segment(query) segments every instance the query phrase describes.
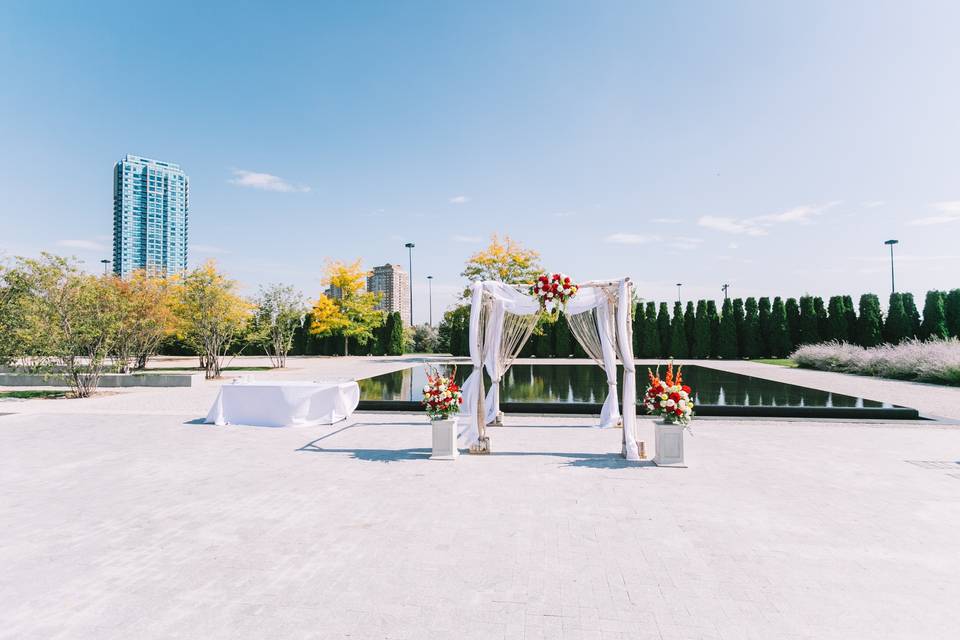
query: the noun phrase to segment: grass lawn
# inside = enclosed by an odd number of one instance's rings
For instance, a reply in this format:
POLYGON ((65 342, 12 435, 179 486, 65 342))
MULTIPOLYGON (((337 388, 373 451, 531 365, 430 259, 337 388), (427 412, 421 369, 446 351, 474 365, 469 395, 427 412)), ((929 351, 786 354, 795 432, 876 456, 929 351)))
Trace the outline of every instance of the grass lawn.
POLYGON ((792 368, 796 368, 799 366, 795 362, 789 359, 783 358, 779 358, 775 359, 754 359, 750 361, 764 364, 768 364, 782 366, 792 368))
POLYGON ((0 391, 0 399, 5 398, 27 399, 46 398, 63 398, 67 396, 68 391, 44 390, 17 390, 13 391, 0 391))

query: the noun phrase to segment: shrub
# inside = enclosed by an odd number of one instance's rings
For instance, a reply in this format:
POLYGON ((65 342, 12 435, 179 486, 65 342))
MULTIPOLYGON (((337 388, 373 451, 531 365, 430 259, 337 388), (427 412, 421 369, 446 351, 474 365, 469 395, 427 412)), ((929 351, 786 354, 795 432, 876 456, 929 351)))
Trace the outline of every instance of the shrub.
POLYGON ((656 305, 654 302, 647 302, 645 309, 645 320, 642 347, 643 345, 642 357, 649 358, 657 358, 662 356, 660 350, 661 344, 657 320, 656 305))
POLYGON ((743 356, 750 358, 760 358, 761 348, 759 330, 759 324, 758 305, 756 299, 752 297, 747 297, 745 304, 745 317, 743 327, 742 348, 741 352, 743 356))
POLYGON ((691 355, 695 358, 708 358, 710 354, 711 343, 710 322, 707 311, 707 304, 705 300, 699 300, 696 306, 694 340, 694 347, 691 355))
POLYGON ((856 341, 860 346, 867 347, 875 346, 882 341, 882 316, 878 297, 874 294, 862 294, 859 301, 859 314, 857 325, 856 341))
POLYGON ((833 296, 829 298, 828 309, 828 331, 826 337, 832 340, 842 342, 849 342, 851 338, 849 336, 845 305, 842 296, 833 296))
POLYGON ((774 357, 786 357, 792 350, 792 346, 789 335, 785 305, 779 296, 775 297, 771 313, 770 326, 770 339, 771 355, 774 357))
POLYGON ((883 329, 883 333, 885 341, 893 344, 896 344, 911 336, 911 323, 904 307, 904 299, 903 294, 897 293, 891 293, 889 301, 887 318, 883 329))
POLYGON ((791 297, 787 299, 785 306, 785 310, 787 318, 787 323, 790 340, 791 345, 798 345, 801 343, 800 320, 800 308, 796 299, 791 297))
POLYGON ((908 338, 898 345, 886 344, 868 348, 834 342, 806 345, 797 350, 791 357, 800 366, 824 370, 900 379, 960 385, 960 340, 953 338, 924 341, 908 338))
POLYGON ((719 340, 720 320, 715 301, 707 300, 707 313, 710 323, 710 348, 708 357, 713 358, 717 357, 719 349, 719 340))
POLYGON ((677 301, 674 305, 673 317, 671 323, 671 342, 669 356, 677 358, 685 358, 689 356, 688 345, 681 302, 677 301))
POLYGON ((909 321, 909 330, 907 337, 913 338, 920 335, 921 318, 919 313, 912 293, 904 292, 902 296, 904 311, 909 321))
POLYGON ((771 321, 771 305, 769 297, 761 297, 758 302, 759 340, 760 353, 761 357, 768 357, 771 352, 770 343, 771 321))
POLYGON ((729 299, 725 299, 721 311, 718 355, 723 358, 728 359, 734 359, 739 357, 739 348, 737 338, 737 325, 733 309, 733 304, 729 299))
POLYGON ((661 357, 666 357, 669 355, 671 338, 670 317, 668 307, 666 302, 660 302, 657 318, 657 327, 660 340, 660 347, 658 355, 661 357))
POLYGON ((635 357, 640 357, 643 352, 644 325, 645 321, 644 304, 641 302, 635 305, 633 320, 633 350, 635 357))
POLYGON ((820 342, 819 324, 817 320, 816 310, 814 304, 814 299, 810 296, 803 296, 800 300, 800 344, 814 344, 820 342))
POLYGON ((684 323, 688 346, 688 355, 693 353, 695 325, 695 310, 693 301, 687 301, 684 314, 684 323))
POLYGON ((960 288, 952 290, 947 294, 945 304, 945 319, 949 335, 955 337, 960 337, 960 288))

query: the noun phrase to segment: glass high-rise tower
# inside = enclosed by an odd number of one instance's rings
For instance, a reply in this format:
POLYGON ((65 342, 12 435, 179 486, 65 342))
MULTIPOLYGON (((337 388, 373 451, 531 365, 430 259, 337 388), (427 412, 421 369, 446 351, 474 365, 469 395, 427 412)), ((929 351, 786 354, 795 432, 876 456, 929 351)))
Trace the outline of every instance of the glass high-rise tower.
POLYGON ((114 234, 113 265, 115 274, 126 277, 136 270, 143 269, 150 275, 161 276, 180 274, 187 269, 189 179, 177 164, 157 161, 128 154, 114 166, 114 234))

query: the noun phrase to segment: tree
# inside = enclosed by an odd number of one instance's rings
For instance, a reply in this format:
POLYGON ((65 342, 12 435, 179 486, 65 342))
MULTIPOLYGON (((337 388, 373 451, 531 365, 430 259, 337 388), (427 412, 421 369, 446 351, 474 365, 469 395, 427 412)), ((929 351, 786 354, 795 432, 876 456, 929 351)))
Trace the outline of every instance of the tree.
POLYGON ((707 308, 707 302, 704 300, 698 300, 696 307, 695 319, 694 346, 692 357, 700 359, 709 358, 712 346, 711 327, 711 323, 707 308))
POLYGON ((949 335, 955 337, 960 337, 960 288, 951 290, 947 295, 945 303, 945 319, 949 335))
POLYGON ((902 298, 904 311, 909 321, 909 331, 906 337, 914 338, 920 335, 921 317, 918 310, 912 293, 906 292, 901 294, 902 298))
POLYGON ((770 318, 772 310, 770 299, 767 297, 761 297, 758 302, 758 307, 760 342, 760 352, 762 357, 768 357, 771 352, 770 336, 771 330, 771 322, 770 318))
POLYGON ((403 320, 399 311, 394 311, 389 314, 387 318, 387 326, 389 327, 388 340, 386 351, 386 355, 395 356, 404 354, 405 350, 405 341, 403 320))
POLYGON ((740 297, 733 300, 733 315, 735 330, 735 334, 738 357, 745 355, 743 344, 743 336, 745 317, 743 301, 740 297))
MULTIPOLYGON (((342 337, 344 356, 349 354, 349 339, 353 338, 360 344, 366 344, 374 335, 375 330, 383 321, 383 312, 376 308, 381 294, 365 291, 367 273, 359 259, 352 263, 328 260, 326 264, 322 284, 337 295, 331 296, 322 293, 313 307, 311 333, 321 336, 336 335, 342 337)), ((402 344, 403 326, 399 327, 402 344)))
POLYGON ((725 298, 721 310, 718 355, 725 359, 736 359, 739 355, 739 348, 737 338, 737 328, 733 308, 733 304, 729 298, 725 298))
POLYGON ((761 342, 760 338, 758 306, 756 299, 752 297, 747 297, 745 304, 745 312, 742 355, 748 358, 756 358, 760 357, 761 351, 761 342))
MULTIPOLYGON (((469 281, 482 280, 491 280, 514 284, 532 283, 543 272, 539 262, 539 252, 525 248, 508 236, 504 236, 502 241, 496 234, 492 234, 489 246, 471 256, 467 261, 461 275, 469 281)), ((468 289, 463 297, 469 297, 468 289)))
POLYGON ((657 319, 656 306, 656 302, 647 302, 645 309, 645 320, 643 330, 643 348, 642 357, 647 358, 653 358, 662 357, 660 334, 657 319))
POLYGON ((865 347, 872 347, 882 343, 882 316, 878 297, 874 294, 862 294, 859 300, 859 313, 856 338, 859 345, 865 347))
POLYGON ((695 310, 693 300, 688 300, 686 304, 684 315, 684 319, 685 333, 687 337, 688 349, 688 353, 693 355, 693 348, 695 329, 695 310))
POLYGON ((709 357, 713 358, 717 357, 719 350, 720 317, 714 300, 707 300, 707 312, 710 322, 710 353, 709 357))
POLYGON ((770 324, 770 331, 771 353, 773 357, 779 358, 788 356, 792 351, 793 346, 790 337, 785 306, 781 297, 777 296, 774 300, 771 313, 770 324))
POLYGON ((252 319, 251 341, 262 347, 268 356, 273 367, 281 368, 285 367, 287 356, 292 347, 295 333, 305 322, 307 310, 302 294, 290 286, 272 284, 265 287, 261 286, 254 302, 255 309, 252 319))
POLYGON ((927 292, 924 305, 923 314, 923 319, 921 327, 921 335, 923 339, 942 339, 948 337, 949 333, 946 322, 945 304, 944 306, 946 294, 940 291, 933 290, 927 292))
POLYGON ((670 352, 671 332, 669 310, 666 302, 660 302, 657 317, 657 326, 660 339, 660 350, 659 348, 660 357, 668 357, 670 352))
POLYGON ((856 310, 853 303, 852 297, 848 295, 844 295, 842 298, 847 322, 847 334, 851 343, 855 343, 857 331, 857 317, 856 310))
POLYGON ((814 344, 820 342, 821 338, 815 305, 813 297, 808 295, 800 297, 800 336, 802 344, 814 344))
POLYGON ((436 328, 424 323, 413 327, 410 332, 410 339, 407 341, 411 346, 413 353, 435 353, 437 348, 438 340, 438 333, 436 328))
MULTIPOLYGON (((449 353, 455 356, 465 356, 470 354, 461 348, 468 340, 470 305, 459 305, 446 311, 438 327, 438 352, 443 353, 449 353)), ((383 350, 385 354, 386 339, 383 341, 383 350)))
POLYGON ((7 358, 20 358, 29 368, 61 376, 77 397, 87 397, 96 391, 121 324, 118 298, 109 278, 99 278, 82 273, 74 260, 43 253, 38 259, 17 258, 13 266, 5 270, 1 303, 4 327, 10 334, 4 344, 7 358))
POLYGON ((845 305, 842 296, 831 296, 828 305, 828 331, 827 335, 830 339, 842 342, 850 342, 845 305))
POLYGON ((671 341, 669 354, 675 358, 685 358, 689 356, 688 349, 688 343, 685 328, 682 303, 678 301, 674 303, 673 316, 671 322, 671 341))
POLYGON ((816 295, 813 299, 814 309, 817 320, 818 331, 820 340, 828 340, 829 336, 828 315, 822 297, 816 295))
POLYGON ((798 347, 801 343, 800 318, 800 309, 798 301, 792 297, 787 299, 785 306, 785 311, 787 319, 788 332, 791 345, 798 347))
POLYGON ((887 317, 883 329, 883 335, 885 340, 890 343, 896 344, 911 336, 911 321, 904 308, 904 294, 898 293, 891 293, 889 300, 887 317))
MULTIPOLYGON (((633 350, 635 357, 640 357, 644 352, 643 344, 645 319, 644 306, 643 301, 636 303, 634 308, 633 325, 633 350)), ((558 343, 558 355, 565 358, 565 355, 560 353, 558 343)))
MULTIPOLYGON (((557 357, 565 358, 570 357, 573 353, 573 340, 567 319, 566 314, 560 314, 555 322, 554 341, 554 352, 557 357)), ((633 329, 636 344, 636 335, 642 335, 642 325, 635 325, 633 329)), ((639 351, 634 351, 635 357, 639 355, 639 351)), ((639 309, 641 305, 637 305, 639 309)))
POLYGON ((237 283, 221 274, 213 261, 209 261, 187 274, 177 285, 174 294, 173 311, 176 321, 177 336, 201 356, 207 379, 220 377, 225 356, 231 347, 244 336, 250 313, 250 306, 237 292, 237 283))

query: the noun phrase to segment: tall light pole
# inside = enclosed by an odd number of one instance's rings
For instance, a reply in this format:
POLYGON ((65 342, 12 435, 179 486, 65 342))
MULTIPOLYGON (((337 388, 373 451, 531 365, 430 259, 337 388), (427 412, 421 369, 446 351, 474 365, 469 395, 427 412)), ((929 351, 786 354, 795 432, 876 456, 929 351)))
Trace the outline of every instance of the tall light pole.
POLYGON ((725 283, 721 288, 724 294, 724 300, 728 299, 728 290, 730 286, 729 284, 725 283))
POLYGON ((885 241, 884 245, 889 245, 890 249, 891 275, 891 287, 892 293, 895 293, 895 287, 894 264, 894 253, 893 248, 895 244, 898 244, 898 240, 894 239, 892 239, 885 241))
POLYGON ((676 283, 678 295, 677 299, 678 303, 682 303, 681 296, 681 291, 682 283, 676 283))
POLYGON ((100 261, 104 266, 104 275, 106 276, 108 273, 108 266, 111 262, 111 260, 105 259, 101 259, 100 261))
POLYGON ((412 284, 413 280, 412 265, 412 250, 415 246, 413 242, 409 242, 404 245, 408 249, 409 263, 409 272, 408 277, 410 301, 410 326, 414 326, 413 319, 413 289, 412 284))
POLYGON ((428 274, 427 279, 428 279, 428 283, 429 317, 429 324, 432 328, 432 282, 433 276, 428 274))

